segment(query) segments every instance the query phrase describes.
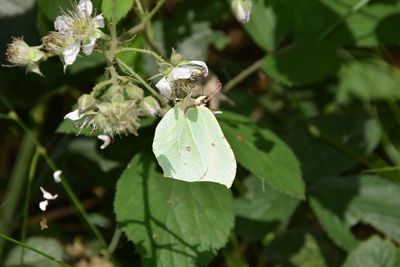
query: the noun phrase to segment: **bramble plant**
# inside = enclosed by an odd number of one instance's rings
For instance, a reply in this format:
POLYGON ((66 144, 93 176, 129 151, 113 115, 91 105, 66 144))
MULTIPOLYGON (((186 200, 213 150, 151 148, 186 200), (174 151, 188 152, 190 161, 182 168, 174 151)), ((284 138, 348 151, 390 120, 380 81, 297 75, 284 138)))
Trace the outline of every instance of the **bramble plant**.
POLYGON ((333 266, 358 267, 375 266, 400 266, 400 140, 398 132, 400 121, 399 95, 400 79, 398 56, 400 38, 396 27, 400 22, 400 0, 311 0, 227 0, 223 1, 155 0, 6 0, 0 6, 0 16, 5 30, 0 33, 9 43, 0 45, 5 55, 0 74, 0 123, 2 130, 0 160, 0 266, 13 266, 333 266))

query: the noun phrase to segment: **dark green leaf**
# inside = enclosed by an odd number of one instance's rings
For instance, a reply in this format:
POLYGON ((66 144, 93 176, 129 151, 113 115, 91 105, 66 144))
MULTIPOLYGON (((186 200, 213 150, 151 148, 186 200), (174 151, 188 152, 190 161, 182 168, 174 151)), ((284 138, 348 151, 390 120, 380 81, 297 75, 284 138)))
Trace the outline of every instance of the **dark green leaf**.
POLYGON ((253 7, 250 21, 243 25, 246 30, 257 44, 262 48, 266 50, 274 50, 279 46, 283 39, 288 33, 289 29, 289 21, 284 18, 289 15, 284 13, 286 10, 285 4, 282 4, 282 1, 276 0, 257 0, 253 2, 253 7))
POLYGON ((142 256, 144 266, 197 266, 207 264, 217 250, 225 245, 229 232, 233 226, 234 215, 233 200, 230 191, 218 184, 205 182, 189 183, 163 177, 156 169, 153 156, 141 153, 133 159, 118 181, 116 196, 114 207, 117 219, 123 230, 131 241, 135 244, 138 251, 142 256))
POLYGON ((237 114, 228 112, 224 112, 223 114, 218 116, 219 121, 223 131, 232 148, 239 163, 257 176, 261 178, 277 190, 287 193, 297 198, 303 198, 305 185, 301 177, 301 173, 299 163, 290 148, 278 137, 273 133, 267 129, 261 128, 250 120, 237 114))
POLYGON ((311 193, 312 205, 321 223, 330 236, 336 243, 344 248, 349 249, 353 248, 355 244, 354 239, 349 237, 349 228, 360 222, 370 225, 398 242, 400 241, 400 231, 398 225, 400 225, 400 186, 377 176, 366 176, 348 177, 324 179, 315 185, 311 193))
POLYGON ((364 242, 356 249, 350 253, 343 267, 357 267, 368 266, 391 267, 395 267, 400 266, 400 255, 397 248, 391 242, 387 240, 382 240, 379 236, 374 236, 368 240, 369 241, 364 242))
POLYGON ((277 225, 286 225, 289 221, 290 217, 300 201, 285 194, 277 191, 257 177, 251 176, 244 181, 249 191, 243 196, 235 200, 236 212, 238 219, 237 227, 239 234, 249 240, 254 240, 261 239, 266 232, 274 230, 277 225))
POLYGON ((336 47, 330 44, 314 41, 299 41, 291 47, 284 51, 266 56, 264 61, 263 70, 274 79, 287 85, 301 85, 316 82, 330 75, 334 75, 339 69, 340 61, 336 54, 336 47))
POLYGON ((340 73, 340 83, 338 87, 337 100, 342 103, 346 103, 353 98, 358 98, 365 101, 376 100, 391 100, 400 98, 400 91, 398 87, 400 83, 400 75, 397 69, 381 61, 370 61, 368 62, 354 62, 344 65, 340 73))

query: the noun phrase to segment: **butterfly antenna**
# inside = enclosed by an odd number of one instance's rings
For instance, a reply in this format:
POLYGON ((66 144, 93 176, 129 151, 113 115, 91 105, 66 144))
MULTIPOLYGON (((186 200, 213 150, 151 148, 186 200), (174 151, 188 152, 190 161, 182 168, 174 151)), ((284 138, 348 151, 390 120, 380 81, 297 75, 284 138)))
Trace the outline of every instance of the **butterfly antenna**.
POLYGON ((222 87, 222 84, 219 80, 218 83, 217 87, 213 90, 212 94, 203 100, 202 101, 203 105, 204 104, 206 103, 218 93, 222 87))

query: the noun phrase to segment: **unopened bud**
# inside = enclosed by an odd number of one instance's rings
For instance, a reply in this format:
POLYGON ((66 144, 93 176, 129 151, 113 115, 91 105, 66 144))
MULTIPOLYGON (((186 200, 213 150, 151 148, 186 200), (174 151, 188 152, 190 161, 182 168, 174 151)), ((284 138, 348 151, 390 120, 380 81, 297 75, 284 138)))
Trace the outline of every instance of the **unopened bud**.
POLYGON ((177 66, 183 59, 182 55, 174 51, 173 52, 170 58, 171 63, 175 66, 177 66))
POLYGON ((83 94, 78 100, 79 111, 84 112, 94 107, 96 103, 96 100, 91 95, 87 94, 83 94))
POLYGON ((249 22, 252 10, 252 0, 234 0, 231 2, 231 6, 234 13, 239 22, 245 23, 249 22))
POLYGON ((117 94, 114 94, 111 100, 112 103, 115 104, 122 104, 125 100, 123 95, 119 93, 115 93, 117 94))
POLYGON ((151 96, 147 96, 142 100, 140 104, 144 111, 146 115, 150 116, 154 116, 158 114, 161 108, 158 102, 155 98, 151 96))
POLYGON ((142 89, 136 85, 130 83, 126 85, 124 89, 127 97, 130 100, 136 100, 141 99, 144 97, 144 93, 142 89))

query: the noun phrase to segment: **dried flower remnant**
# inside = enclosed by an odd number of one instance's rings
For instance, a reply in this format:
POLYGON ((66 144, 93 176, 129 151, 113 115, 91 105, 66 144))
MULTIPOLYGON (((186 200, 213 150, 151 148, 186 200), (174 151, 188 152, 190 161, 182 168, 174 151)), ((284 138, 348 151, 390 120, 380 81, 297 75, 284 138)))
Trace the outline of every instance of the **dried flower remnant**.
POLYGON ((41 47, 31 47, 21 38, 13 37, 11 43, 9 44, 6 52, 7 60, 12 63, 16 66, 25 66, 27 69, 27 71, 31 71, 36 73, 42 75, 38 65, 40 61, 46 57, 45 53, 39 49, 41 47))
POLYGON ((45 201, 41 201, 39 204, 39 206, 40 210, 45 211, 46 211, 48 203, 49 203, 48 200, 43 200, 45 201))
POLYGON ((61 177, 62 171, 60 170, 56 170, 53 174, 53 176, 55 183, 60 183, 61 181, 61 177))
POLYGON ((176 63, 175 67, 167 69, 164 73, 164 76, 160 79, 156 85, 159 91, 165 98, 169 99, 179 97, 183 97, 190 94, 196 83, 200 79, 208 76, 208 68, 205 62, 201 61, 193 60, 195 61, 176 60, 176 58, 181 58, 180 54, 174 52, 171 56, 171 61, 176 63))
POLYGON ((55 194, 53 195, 45 190, 43 187, 40 187, 40 191, 41 190, 43 194, 43 198, 47 200, 53 200, 57 198, 58 196, 58 194, 55 194))

